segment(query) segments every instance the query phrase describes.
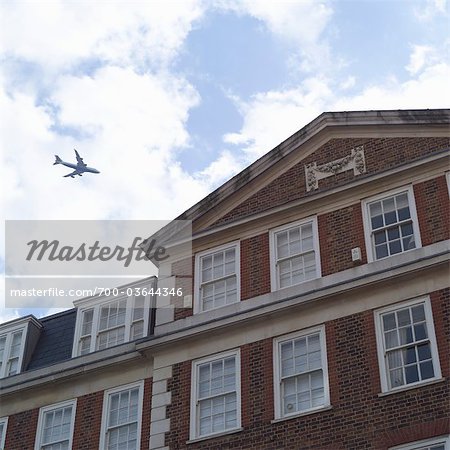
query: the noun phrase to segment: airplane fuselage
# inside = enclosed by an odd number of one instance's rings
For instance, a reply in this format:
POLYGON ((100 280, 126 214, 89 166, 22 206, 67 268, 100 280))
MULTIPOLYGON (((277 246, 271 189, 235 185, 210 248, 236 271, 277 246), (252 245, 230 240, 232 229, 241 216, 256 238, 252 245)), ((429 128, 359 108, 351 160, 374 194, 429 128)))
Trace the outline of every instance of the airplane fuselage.
POLYGON ((100 173, 97 169, 86 166, 79 165, 62 161, 60 164, 73 169, 77 171, 82 173, 84 172, 88 172, 97 174, 100 173))

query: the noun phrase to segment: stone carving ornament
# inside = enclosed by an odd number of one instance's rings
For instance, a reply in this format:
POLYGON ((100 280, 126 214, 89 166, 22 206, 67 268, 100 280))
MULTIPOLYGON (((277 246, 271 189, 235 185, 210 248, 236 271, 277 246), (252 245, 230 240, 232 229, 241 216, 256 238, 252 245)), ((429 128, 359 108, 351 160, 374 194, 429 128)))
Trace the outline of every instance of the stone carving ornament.
POLYGON ((318 189, 318 184, 319 180, 326 178, 332 175, 335 175, 344 171, 353 169, 355 176, 366 172, 365 160, 364 155, 364 150, 363 146, 360 146, 352 149, 351 154, 339 159, 320 165, 315 162, 305 165, 306 185, 307 191, 318 189))

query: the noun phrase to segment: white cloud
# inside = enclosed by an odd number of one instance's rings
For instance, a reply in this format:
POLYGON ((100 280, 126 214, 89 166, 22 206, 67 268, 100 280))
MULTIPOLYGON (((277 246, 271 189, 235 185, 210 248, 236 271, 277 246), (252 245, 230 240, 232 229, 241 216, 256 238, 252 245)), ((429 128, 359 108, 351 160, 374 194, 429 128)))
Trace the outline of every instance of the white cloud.
POLYGON ((417 19, 425 22, 430 21, 438 15, 448 15, 447 0, 423 0, 419 3, 421 7, 417 7, 414 9, 414 13, 417 19))
POLYGON ((323 111, 327 100, 332 95, 328 83, 324 80, 312 78, 305 80, 301 87, 282 91, 271 91, 255 95, 250 102, 240 102, 240 109, 243 116, 244 124, 239 133, 231 133, 223 136, 226 143, 242 146, 247 161, 252 161, 262 155, 292 134, 323 111))
POLYGON ((202 9, 198 0, 138 2, 111 1, 105 2, 70 2, 59 0, 44 2, 12 2, 2 3, 2 36, 0 47, 0 53, 8 56, 38 63, 45 69, 68 69, 82 60, 95 58, 112 64, 127 65, 138 65, 144 62, 166 63, 176 54, 195 21, 202 15, 202 9))
POLYGON ((242 169, 242 165, 247 162, 237 155, 234 154, 228 150, 223 150, 220 154, 209 166, 197 174, 197 178, 204 181, 205 184, 211 186, 212 188, 216 188, 229 179, 242 169))
MULTIPOLYGON (((190 142, 186 126, 190 109, 199 103, 199 94, 182 76, 173 74, 171 63, 183 47, 186 36, 203 13, 200 0, 179 2, 109 2, 98 4, 56 1, 36 4, 32 2, 1 3, 2 33, 0 54, 5 65, 0 77, 0 176, 6 189, 0 190, 0 207, 9 219, 106 219, 110 218, 135 219, 165 219, 174 217, 210 191, 209 178, 189 174, 183 170, 177 160, 178 152, 189 148, 190 142), (101 170, 101 175, 87 174, 78 179, 62 178, 70 169, 52 165, 56 153, 66 160, 74 160, 73 147, 78 149, 87 163, 101 170)), ((18 314, 0 308, 0 319, 5 320, 18 314)), ((5 254, 3 240, 0 246, 0 256, 5 254)))
POLYGON ((293 1, 285 0, 281 1, 263 0, 256 1, 252 0, 220 0, 215 2, 218 7, 234 11, 239 14, 247 14, 263 22, 271 33, 290 45, 293 51, 289 63, 291 68, 297 70, 311 71, 319 67, 331 66, 330 62, 331 58, 329 44, 323 35, 333 15, 331 4, 328 0, 321 1, 313 0, 293 1))
POLYGON ((348 76, 344 81, 340 83, 339 88, 343 90, 351 89, 351 88, 355 86, 356 82, 356 77, 354 76, 348 76))
POLYGON ((416 74, 423 68, 428 65, 432 62, 438 60, 438 55, 436 51, 432 46, 426 45, 414 45, 412 48, 413 50, 410 56, 409 64, 406 67, 407 71, 412 75, 416 74))
POLYGON ((52 105, 58 110, 58 125, 90 132, 88 136, 77 140, 58 134, 53 127, 54 121, 51 111, 43 106, 36 106, 34 98, 21 94, 10 96, 3 92, 1 98, 0 114, 4 119, 1 126, 4 150, 0 167, 2 177, 12 189, 2 192, 0 202, 11 218, 103 218, 107 217, 146 218, 168 218, 181 211, 195 199, 207 192, 208 186, 190 176, 179 167, 176 156, 179 149, 188 147, 189 141, 186 125, 189 110, 198 103, 199 97, 193 87, 183 80, 168 74, 157 76, 147 74, 139 75, 130 69, 107 67, 98 71, 92 78, 68 76, 60 78, 51 97, 52 105), (87 174, 77 180, 61 178, 71 169, 52 165, 55 153, 65 160, 74 160, 73 147, 77 148, 87 163, 100 169, 101 175, 87 174))
POLYGON ((450 90, 447 83, 450 78, 450 63, 440 62, 422 68, 421 72, 408 80, 401 82, 392 77, 387 78, 383 84, 369 85, 357 92, 347 95, 331 82, 323 79, 309 79, 298 88, 257 94, 248 102, 240 101, 240 108, 243 118, 243 126, 239 132, 224 135, 225 143, 241 146, 248 162, 253 161, 312 120, 324 111, 341 111, 387 109, 442 108, 446 108, 450 102, 450 90))

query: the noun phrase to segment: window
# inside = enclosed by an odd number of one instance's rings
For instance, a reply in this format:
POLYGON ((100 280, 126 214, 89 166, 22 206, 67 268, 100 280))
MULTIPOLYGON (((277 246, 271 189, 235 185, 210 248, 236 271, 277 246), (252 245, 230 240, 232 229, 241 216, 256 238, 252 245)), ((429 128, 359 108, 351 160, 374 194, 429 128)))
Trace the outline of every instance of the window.
POLYGON ((271 278, 272 290, 275 290, 295 285, 321 276, 320 257, 317 224, 317 219, 313 218, 294 223, 272 230, 270 234, 271 246, 271 278))
POLYGON ((101 299, 94 304, 91 301, 87 307, 79 306, 78 311, 76 337, 73 352, 73 356, 83 355, 94 351, 101 350, 146 336, 149 324, 150 295, 134 295, 134 296, 114 298, 109 300, 101 299))
POLYGON ((383 392, 394 390, 403 386, 419 384, 428 380, 437 379, 441 377, 439 362, 430 303, 427 297, 380 310, 375 312, 378 353, 383 392))
POLYGON ((330 405, 325 338, 325 330, 323 326, 318 328, 307 330, 279 338, 274 340, 274 358, 275 366, 274 370, 275 380, 275 418, 283 418, 326 407, 330 405))
POLYGON ((26 326, 22 326, 19 328, 7 329, 4 331, 0 331, 0 378, 11 376, 20 373, 21 369, 24 350, 26 331, 26 326))
POLYGON ((204 437, 232 430, 240 429, 241 424, 240 401, 240 356, 239 351, 235 350, 194 362, 192 369, 191 421, 191 439, 204 437))
POLYGON ((68 450, 72 448, 72 442, 76 409, 76 399, 45 407, 40 409, 38 423, 36 438, 35 450, 68 450))
POLYGON ((429 439, 424 440, 412 443, 400 445, 400 446, 391 447, 390 450, 450 450, 450 437, 449 435, 443 436, 435 438, 429 439))
POLYGON ((121 449, 136 450, 140 448, 143 393, 144 381, 139 382, 105 391, 103 407, 102 428, 100 442, 100 449, 105 450, 117 450, 121 449))
POLYGON ((7 428, 8 418, 6 417, 2 418, 0 418, 0 450, 4 450, 5 449, 5 445, 7 428))
POLYGON ((239 247, 239 242, 196 254, 196 258, 196 312, 206 311, 224 306, 233 303, 240 301, 240 280, 239 273, 240 267, 239 260, 240 256, 239 247))
POLYGON ((421 245, 420 237, 412 187, 407 187, 393 192, 388 195, 384 194, 380 196, 365 201, 363 205, 363 212, 365 220, 366 240, 366 244, 369 260, 372 261, 388 257, 400 253, 420 247, 421 245))

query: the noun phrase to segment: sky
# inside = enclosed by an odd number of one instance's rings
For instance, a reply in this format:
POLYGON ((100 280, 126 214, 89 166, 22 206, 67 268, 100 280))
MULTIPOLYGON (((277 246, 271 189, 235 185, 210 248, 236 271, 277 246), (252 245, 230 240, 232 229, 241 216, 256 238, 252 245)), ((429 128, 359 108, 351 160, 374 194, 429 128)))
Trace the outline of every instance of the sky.
POLYGON ((0 323, 33 312, 37 317, 57 312, 59 308, 4 308, 4 221, 15 219, 35 220, 60 219, 153 219, 170 220, 325 111, 427 108, 450 107, 450 8, 447 0, 336 0, 266 1, 262 0, 106 1, 102 2, 46 1, 0 1, 0 195, 1 229, 0 252, 0 323), (101 174, 65 179, 66 168, 53 165, 55 153, 65 160, 72 160, 75 147, 89 165, 98 168, 101 174))

